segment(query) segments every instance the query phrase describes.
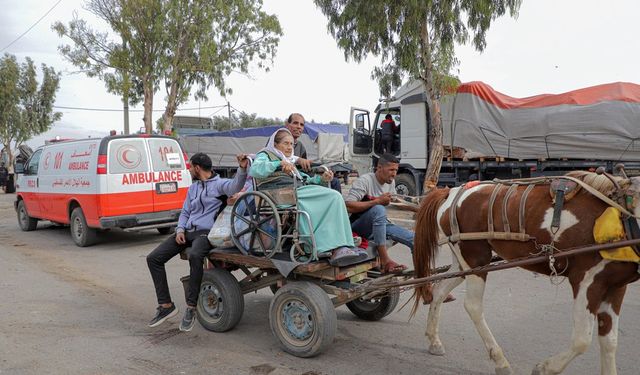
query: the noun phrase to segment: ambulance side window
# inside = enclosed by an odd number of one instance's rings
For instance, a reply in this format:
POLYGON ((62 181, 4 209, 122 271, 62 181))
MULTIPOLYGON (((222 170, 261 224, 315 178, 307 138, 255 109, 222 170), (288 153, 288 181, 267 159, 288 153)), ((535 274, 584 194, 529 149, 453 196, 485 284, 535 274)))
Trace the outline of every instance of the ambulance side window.
POLYGON ((180 170, 184 168, 182 152, 179 144, 174 139, 154 139, 152 138, 148 140, 150 149, 151 159, 154 171, 180 170))
POLYGON ((31 157, 29 160, 29 163, 27 167, 26 172, 25 174, 30 175, 37 175, 38 171, 38 166, 40 157, 42 153, 42 150, 37 150, 31 157))
POLYGON ((124 139, 122 140, 112 140, 109 144, 108 170, 110 174, 118 174, 136 172, 148 172, 148 168, 147 153, 145 147, 144 139, 124 139))

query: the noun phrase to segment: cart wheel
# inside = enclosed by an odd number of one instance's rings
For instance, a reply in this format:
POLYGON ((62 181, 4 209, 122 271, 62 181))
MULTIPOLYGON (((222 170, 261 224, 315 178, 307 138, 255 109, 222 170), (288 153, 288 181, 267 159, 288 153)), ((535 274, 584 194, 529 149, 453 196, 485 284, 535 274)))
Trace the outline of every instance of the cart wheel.
POLYGON ((383 318, 393 312, 399 301, 400 294, 399 289, 395 288, 390 290, 389 290, 387 294, 379 296, 366 300, 360 298, 347 303, 346 306, 356 316, 364 320, 373 321, 377 321, 383 318))
POLYGON ((197 318, 199 322, 205 329, 216 332, 225 332, 235 327, 240 320, 242 316, 244 308, 244 297, 238 282, 235 278, 229 271, 219 268, 215 268, 204 272, 197 304, 197 318))
POLYGON ((246 255, 257 252, 269 258, 279 251, 282 237, 282 228, 280 219, 276 205, 263 193, 256 191, 251 191, 240 196, 233 207, 231 217, 231 237, 234 244, 242 253, 246 255))
POLYGON ((29 216, 26 209, 26 206, 23 200, 20 200, 18 204, 17 214, 18 218, 18 222, 20 227, 22 231, 34 231, 37 227, 38 220, 29 216))
POLYGON ((300 281, 288 283, 278 290, 270 305, 269 320, 272 333, 278 340, 285 351, 297 357, 311 357, 321 352, 332 343, 337 329, 337 317, 333 304, 325 292, 320 287, 310 282, 300 281))

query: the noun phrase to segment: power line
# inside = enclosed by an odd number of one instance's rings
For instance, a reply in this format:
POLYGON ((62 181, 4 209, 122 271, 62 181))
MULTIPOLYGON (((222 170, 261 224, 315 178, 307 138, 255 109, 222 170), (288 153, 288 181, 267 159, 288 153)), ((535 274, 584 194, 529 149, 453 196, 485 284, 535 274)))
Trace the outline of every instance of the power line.
MULTIPOLYGON (((122 112, 122 109, 102 108, 75 107, 67 106, 52 106, 56 109, 75 110, 84 111, 109 112, 122 112)), ((188 111, 204 109, 210 109, 223 108, 227 105, 222 105, 220 106, 211 106, 195 108, 178 108, 177 111, 188 111)), ((129 112, 144 112, 144 109, 130 109, 129 112)), ((156 109, 152 112, 164 112, 164 109, 156 109)))
POLYGON ((49 10, 32 25, 24 32, 21 34, 15 39, 1 50, 0 51, 1 52, 5 51, 8 48, 20 39, 25 35, 32 29, 50 13, 62 0, 58 0, 49 10))

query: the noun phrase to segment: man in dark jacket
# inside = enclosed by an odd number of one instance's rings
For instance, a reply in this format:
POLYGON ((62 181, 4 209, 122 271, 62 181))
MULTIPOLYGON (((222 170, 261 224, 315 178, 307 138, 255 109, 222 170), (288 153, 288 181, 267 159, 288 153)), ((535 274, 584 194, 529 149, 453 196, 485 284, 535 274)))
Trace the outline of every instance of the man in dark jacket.
POLYGON ((147 262, 155 287, 158 303, 156 314, 149 324, 151 328, 161 324, 169 318, 178 314, 178 310, 171 299, 168 286, 165 268, 165 263, 185 249, 190 246, 188 257, 190 265, 190 275, 188 292, 186 296, 187 308, 179 327, 181 331, 190 331, 195 323, 197 299, 203 274, 203 262, 211 247, 207 236, 213 225, 214 218, 222 206, 222 201, 218 198, 225 195, 230 197, 241 190, 245 183, 247 176, 248 159, 242 154, 237 156, 239 167, 233 179, 220 178, 212 170, 212 161, 205 153, 195 153, 190 160, 190 171, 194 181, 189 188, 179 219, 176 233, 163 242, 147 256, 147 262))
POLYGON ((397 132, 396 125, 392 118, 391 114, 387 114, 381 124, 381 138, 382 144, 384 148, 384 153, 389 153, 393 154, 393 144, 396 132, 397 132))

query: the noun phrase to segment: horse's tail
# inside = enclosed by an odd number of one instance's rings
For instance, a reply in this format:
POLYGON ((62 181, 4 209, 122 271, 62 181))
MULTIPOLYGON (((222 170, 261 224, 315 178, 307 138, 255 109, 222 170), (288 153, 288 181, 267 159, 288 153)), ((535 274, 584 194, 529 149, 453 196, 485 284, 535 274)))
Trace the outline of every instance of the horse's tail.
MULTIPOLYGON (((449 188, 434 190, 427 195, 422 204, 416 216, 413 256, 413 261, 416 278, 427 277, 431 275, 432 271, 435 267, 435 259, 438 251, 439 229, 437 214, 439 208, 449 195, 449 188)), ((423 284, 415 287, 414 295, 415 301, 412 309, 411 316, 413 316, 419 307, 421 300, 426 300, 428 284, 423 284)))

